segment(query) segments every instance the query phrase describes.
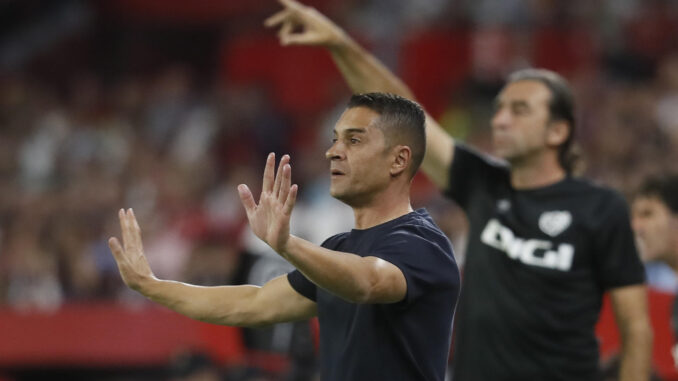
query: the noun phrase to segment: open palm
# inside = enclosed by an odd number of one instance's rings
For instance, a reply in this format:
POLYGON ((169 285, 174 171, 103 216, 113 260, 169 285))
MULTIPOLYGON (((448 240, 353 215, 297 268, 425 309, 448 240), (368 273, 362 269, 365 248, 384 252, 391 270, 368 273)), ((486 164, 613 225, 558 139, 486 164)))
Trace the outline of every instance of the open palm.
POLYGON ((275 156, 272 152, 267 158, 263 179, 262 190, 258 205, 255 201, 250 189, 244 184, 237 186, 241 201, 246 211, 250 226, 256 236, 263 240, 278 253, 284 252, 290 235, 290 217, 296 200, 298 185, 291 185, 291 168, 288 155, 283 156, 278 166, 277 174, 275 174, 275 156))
POLYGON ((117 264, 122 278, 125 284, 131 288, 138 291, 141 287, 144 281, 154 277, 143 251, 143 247, 141 235, 141 230, 132 209, 125 210, 121 209, 119 215, 122 236, 122 245, 117 238, 113 237, 109 238, 109 245, 117 264))

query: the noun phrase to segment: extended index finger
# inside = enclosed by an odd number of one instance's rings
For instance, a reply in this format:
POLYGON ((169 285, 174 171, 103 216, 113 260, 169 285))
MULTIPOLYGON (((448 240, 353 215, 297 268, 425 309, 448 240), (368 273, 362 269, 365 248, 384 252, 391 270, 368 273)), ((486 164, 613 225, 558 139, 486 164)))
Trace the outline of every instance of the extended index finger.
POLYGON ((275 177, 274 173, 275 169, 275 153, 270 153, 267 158, 263 177, 262 188, 262 193, 267 192, 272 192, 274 184, 274 179, 275 177))
POLYGON ((131 238, 134 245, 137 249, 141 249, 143 245, 141 235, 141 229, 139 225, 133 210, 131 207, 128 211, 128 215, 129 227, 131 231, 131 238))
POLYGON ((288 19, 291 15, 291 14, 290 10, 286 9, 283 10, 278 12, 268 18, 264 21, 264 25, 267 27, 274 27, 282 23, 288 19))
POLYGON ((294 10, 292 11, 300 10, 304 8, 304 5, 294 0, 279 0, 279 3, 285 7, 287 9, 294 10))
POLYGON ((130 243, 130 240, 128 232, 128 224, 126 216, 124 209, 120 209, 118 213, 121 231, 122 246, 123 246, 125 251, 128 250, 128 247, 130 243))

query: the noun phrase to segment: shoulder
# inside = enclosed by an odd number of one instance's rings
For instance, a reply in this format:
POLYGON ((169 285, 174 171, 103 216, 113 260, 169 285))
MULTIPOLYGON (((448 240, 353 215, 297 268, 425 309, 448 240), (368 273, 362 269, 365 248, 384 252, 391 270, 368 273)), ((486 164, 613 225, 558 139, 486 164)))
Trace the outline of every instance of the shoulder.
POLYGON ((470 162, 475 162, 479 164, 483 164, 490 168, 497 170, 497 171, 508 172, 510 168, 508 162, 483 152, 471 146, 461 143, 455 143, 455 155, 454 160, 460 165, 467 165, 472 163, 470 162))
POLYGON ((625 197, 618 191, 609 187, 595 183, 590 180, 582 178, 570 178, 570 186, 577 194, 577 196, 595 203, 602 207, 625 207, 627 203, 625 197))
POLYGON ((349 234, 348 232, 344 232, 332 236, 326 239, 321 245, 324 248, 333 250, 337 248, 343 241, 345 241, 349 234))
POLYGON ((480 152, 474 148, 463 144, 457 144, 455 147, 455 152, 451 167, 448 188, 445 190, 445 194, 464 206, 471 200, 478 191, 488 191, 502 184, 506 185, 509 184, 510 174, 510 168, 507 163, 489 155, 480 152))
POLYGON ((412 212, 388 229, 383 235, 382 244, 399 244, 408 246, 436 248, 438 250, 426 250, 448 253, 451 255, 452 249, 450 241, 440 229, 425 209, 419 209, 412 212))
POLYGON ((570 180, 570 188, 574 202, 589 216, 591 221, 596 225, 609 222, 617 219, 623 221, 628 220, 628 204, 626 198, 618 191, 609 187, 595 183, 586 179, 574 178, 570 180))

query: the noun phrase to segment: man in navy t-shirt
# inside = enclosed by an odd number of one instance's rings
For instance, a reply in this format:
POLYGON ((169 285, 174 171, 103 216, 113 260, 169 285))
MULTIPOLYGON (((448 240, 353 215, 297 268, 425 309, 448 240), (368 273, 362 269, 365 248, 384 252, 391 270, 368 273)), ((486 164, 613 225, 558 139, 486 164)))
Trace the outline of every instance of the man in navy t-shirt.
POLYGON ((247 185, 240 185, 238 189, 253 232, 298 269, 272 280, 262 287, 248 286, 199 287, 155 278, 143 254, 140 230, 132 210, 120 211, 123 245, 114 237, 109 242, 124 282, 130 287, 154 301, 192 318, 219 324, 239 326, 257 326, 318 316, 320 328, 321 377, 323 381, 373 380, 443 380, 450 346, 452 319, 459 292, 460 277, 450 243, 425 210, 413 211, 410 202, 410 184, 425 154, 424 111, 415 103, 395 95, 374 93, 353 96, 335 127, 333 143, 325 155, 330 162, 331 179, 330 194, 353 208, 356 228, 349 232, 333 236, 318 246, 289 234, 289 221, 299 188, 291 183, 290 156, 284 155, 275 174, 275 157, 270 153, 266 164, 261 195, 257 204, 247 185))

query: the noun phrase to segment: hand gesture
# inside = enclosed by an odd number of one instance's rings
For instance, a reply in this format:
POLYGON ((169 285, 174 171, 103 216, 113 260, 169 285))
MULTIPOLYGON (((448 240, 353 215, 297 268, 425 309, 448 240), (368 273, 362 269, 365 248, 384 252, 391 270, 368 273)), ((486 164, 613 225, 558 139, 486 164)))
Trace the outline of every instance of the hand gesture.
POLYGON ((119 217, 122 234, 122 238, 123 244, 121 245, 117 238, 111 237, 108 242, 111 250, 116 261, 122 278, 125 284, 133 290, 140 291, 143 282, 154 277, 143 251, 141 235, 141 231, 133 212, 131 208, 126 211, 122 209, 119 212, 119 217))
POLYGON ((305 6, 294 0, 278 0, 285 9, 268 18, 265 22, 265 26, 270 27, 275 27, 280 26, 278 36, 282 45, 306 45, 323 46, 329 48, 336 47, 340 45, 346 40, 346 36, 343 30, 322 14, 312 7, 305 6), (293 31, 301 29, 301 31, 295 32, 293 31))
POLYGON ((259 204, 255 203, 252 193, 246 185, 242 184, 238 186, 238 190, 242 204, 245 208, 250 225, 254 233, 277 252, 282 254, 286 250, 286 246, 290 236, 289 225, 290 217, 296 200, 298 185, 291 185, 291 168, 288 155, 284 155, 279 164, 277 174, 274 178, 275 164, 275 156, 272 152, 267 158, 263 179, 262 191, 259 200, 259 204))

